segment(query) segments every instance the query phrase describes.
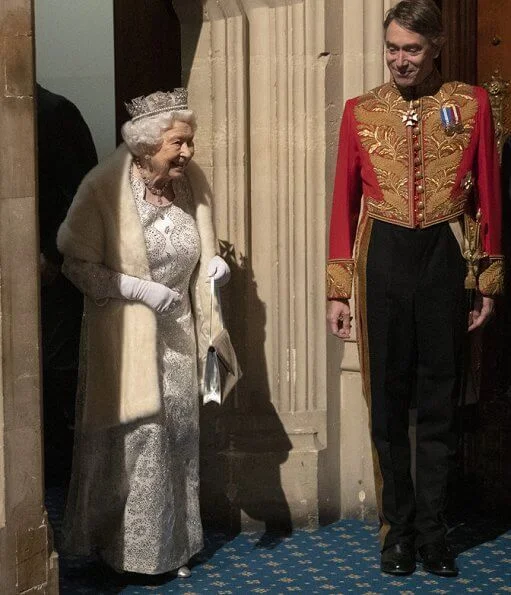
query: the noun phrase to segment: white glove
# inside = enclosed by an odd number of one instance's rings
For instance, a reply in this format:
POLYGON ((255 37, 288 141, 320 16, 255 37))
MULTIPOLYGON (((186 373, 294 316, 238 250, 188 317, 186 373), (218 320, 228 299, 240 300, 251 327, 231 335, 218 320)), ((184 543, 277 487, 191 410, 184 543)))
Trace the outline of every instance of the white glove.
POLYGON ((123 274, 121 274, 119 281, 119 290, 122 296, 129 300, 135 300, 143 303, 158 313, 164 313, 173 309, 182 299, 180 294, 162 284, 123 274))
POLYGON ((207 271, 209 277, 215 279, 215 285, 221 287, 225 285, 229 282, 231 274, 230 269, 224 259, 217 255, 215 255, 208 264, 207 271))

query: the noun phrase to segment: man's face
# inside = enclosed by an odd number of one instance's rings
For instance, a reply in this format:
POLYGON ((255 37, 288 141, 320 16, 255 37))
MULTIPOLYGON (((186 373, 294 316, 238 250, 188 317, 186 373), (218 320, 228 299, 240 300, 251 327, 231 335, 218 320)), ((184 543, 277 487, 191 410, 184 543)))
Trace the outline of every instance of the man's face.
POLYGON ((425 37, 402 27, 392 20, 387 29, 385 37, 387 65, 397 85, 404 87, 411 87, 420 84, 432 71, 434 67, 434 60, 439 53, 438 49, 431 45, 425 37))

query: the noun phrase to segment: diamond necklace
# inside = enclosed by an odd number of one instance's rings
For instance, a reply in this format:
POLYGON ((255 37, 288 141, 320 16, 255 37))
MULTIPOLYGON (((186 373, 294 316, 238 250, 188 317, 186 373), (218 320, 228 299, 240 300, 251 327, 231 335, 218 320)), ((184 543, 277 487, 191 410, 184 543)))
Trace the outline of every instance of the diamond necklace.
MULTIPOLYGON (((147 189, 155 196, 160 197, 164 195, 168 188, 171 183, 171 180, 167 181, 163 187, 157 188, 152 185, 152 180, 145 174, 143 170, 144 168, 140 162, 140 161, 137 157, 134 161, 137 167, 139 173, 147 189)), ((161 204, 161 197, 159 203, 161 204)))

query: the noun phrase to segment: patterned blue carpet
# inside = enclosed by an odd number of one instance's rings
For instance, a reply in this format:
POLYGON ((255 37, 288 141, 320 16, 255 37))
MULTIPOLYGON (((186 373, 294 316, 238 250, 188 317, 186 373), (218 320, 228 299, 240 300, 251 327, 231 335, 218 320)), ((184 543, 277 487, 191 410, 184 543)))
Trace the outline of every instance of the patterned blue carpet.
MULTIPOLYGON (((511 593, 511 531, 505 531, 498 521, 479 519, 459 527, 451 533, 451 540, 459 553, 460 576, 454 579, 436 577, 418 569, 414 575, 402 578, 383 575, 379 569, 379 551, 375 525, 353 520, 345 520, 311 531, 297 530, 290 536, 281 538, 259 533, 245 533, 232 538, 213 532, 206 533, 206 548, 193 562, 192 577, 184 581, 169 575, 154 577, 134 575, 118 575, 93 560, 60 558, 61 594, 122 593, 134 595, 146 593, 196 595, 207 593, 225 595, 237 593, 260 593, 283 594, 295 592, 315 594, 332 593, 338 594, 355 593, 363 595, 392 594, 411 595, 417 592, 443 594, 478 593, 498 594, 511 593)), ((63 498, 61 490, 50 490, 47 505, 52 525, 58 531, 63 498)))

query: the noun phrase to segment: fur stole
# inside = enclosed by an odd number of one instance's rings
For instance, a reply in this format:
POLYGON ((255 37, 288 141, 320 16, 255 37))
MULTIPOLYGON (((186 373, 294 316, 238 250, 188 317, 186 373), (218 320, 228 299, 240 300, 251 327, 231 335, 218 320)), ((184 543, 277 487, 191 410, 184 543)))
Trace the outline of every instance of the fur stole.
MULTIPOLYGON (((85 375, 85 401, 83 415, 83 427, 90 430, 125 424, 157 414, 161 408, 160 378, 157 357, 157 324, 155 312, 141 303, 111 299, 100 305, 86 297, 80 372, 85 375)), ((151 280, 143 232, 130 186, 129 175, 132 158, 124 143, 86 176, 79 188, 67 215, 58 232, 57 243, 59 249, 64 255, 91 262, 103 264, 113 270, 146 279, 151 280)), ((199 168, 192 161, 187 169, 187 178, 195 208, 194 215, 201 241, 201 257, 192 277, 190 288, 193 306, 198 352, 199 380, 201 377, 209 340, 209 294, 207 280, 207 265, 216 252, 216 240, 213 225, 209 189, 199 168)))

